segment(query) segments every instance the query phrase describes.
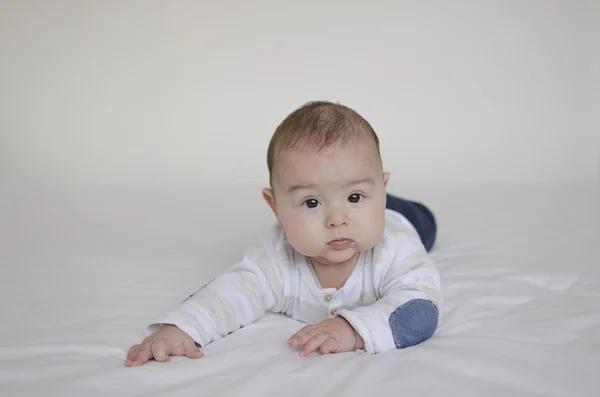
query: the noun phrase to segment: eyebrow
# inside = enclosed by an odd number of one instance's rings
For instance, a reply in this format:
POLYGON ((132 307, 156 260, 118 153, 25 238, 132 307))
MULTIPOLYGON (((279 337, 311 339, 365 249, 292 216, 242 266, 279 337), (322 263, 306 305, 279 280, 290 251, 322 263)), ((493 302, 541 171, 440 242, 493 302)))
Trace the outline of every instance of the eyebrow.
MULTIPOLYGON (((371 178, 368 177, 363 179, 348 182, 348 183, 344 184, 344 188, 345 187, 362 184, 366 184, 375 185, 375 181, 371 178)), ((296 191, 298 190, 314 188, 314 185, 305 185, 299 184, 301 185, 294 185, 290 186, 287 190, 287 193, 291 193, 296 191)))

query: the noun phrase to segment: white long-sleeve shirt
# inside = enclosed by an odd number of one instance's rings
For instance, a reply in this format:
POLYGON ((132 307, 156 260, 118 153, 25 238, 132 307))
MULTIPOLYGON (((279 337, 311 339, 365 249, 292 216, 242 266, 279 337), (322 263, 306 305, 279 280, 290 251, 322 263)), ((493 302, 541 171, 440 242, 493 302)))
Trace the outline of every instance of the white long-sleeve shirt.
POLYGON ((396 348, 389 321, 392 312, 411 300, 420 299, 431 301, 440 313, 443 304, 439 276, 433 262, 428 256, 414 228, 401 214, 386 209, 386 227, 381 241, 372 249, 360 252, 356 265, 342 289, 321 287, 308 258, 300 254, 290 245, 282 228, 277 224, 273 226, 254 244, 247 250, 242 260, 203 287, 183 302, 178 309, 165 315, 146 329, 148 334, 157 331, 162 324, 173 324, 191 336, 197 344, 203 346, 259 319, 268 311, 281 313, 305 323, 317 323, 336 316, 342 316, 353 326, 365 342, 365 350, 372 354, 396 348))

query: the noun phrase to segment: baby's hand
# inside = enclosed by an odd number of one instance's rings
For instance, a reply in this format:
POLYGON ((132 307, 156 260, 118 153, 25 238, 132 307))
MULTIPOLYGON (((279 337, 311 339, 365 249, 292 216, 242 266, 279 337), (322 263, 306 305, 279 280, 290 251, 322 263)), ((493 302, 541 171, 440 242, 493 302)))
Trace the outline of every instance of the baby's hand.
POLYGON ((129 351, 124 365, 128 367, 133 367, 142 365, 153 358, 159 362, 169 361, 169 356, 186 356, 193 359, 204 357, 202 353, 198 350, 193 339, 174 325, 164 325, 160 330, 146 338, 141 344, 132 346, 129 351))
POLYGON ((288 344, 292 346, 304 346, 299 354, 303 357, 307 356, 312 352, 318 351, 322 354, 345 352, 360 348, 364 348, 364 342, 362 338, 344 318, 340 317, 336 317, 317 324, 311 324, 304 327, 296 333, 288 340, 288 344))

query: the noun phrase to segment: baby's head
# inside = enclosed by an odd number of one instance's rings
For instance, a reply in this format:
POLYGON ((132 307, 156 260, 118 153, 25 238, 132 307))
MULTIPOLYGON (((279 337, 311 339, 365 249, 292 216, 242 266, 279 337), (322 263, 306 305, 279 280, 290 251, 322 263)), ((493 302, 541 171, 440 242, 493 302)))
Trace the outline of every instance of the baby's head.
POLYGON ((377 135, 367 121, 349 107, 327 102, 311 102, 294 111, 277 128, 269 145, 267 158, 271 188, 263 189, 263 195, 285 231, 290 244, 299 252, 324 264, 333 264, 349 261, 357 252, 372 248, 379 242, 383 234, 385 223, 386 186, 389 174, 383 171, 377 135))

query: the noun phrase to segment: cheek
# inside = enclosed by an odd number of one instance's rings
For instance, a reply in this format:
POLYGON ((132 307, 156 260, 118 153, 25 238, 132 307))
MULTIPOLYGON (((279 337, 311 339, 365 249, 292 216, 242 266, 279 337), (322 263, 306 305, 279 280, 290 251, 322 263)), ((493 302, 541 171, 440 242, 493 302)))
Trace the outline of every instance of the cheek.
POLYGON ((279 219, 286 232, 287 237, 289 241, 295 249, 301 252, 311 248, 310 247, 319 236, 316 226, 318 216, 310 216, 298 214, 298 211, 287 211, 283 213, 280 213, 279 219))
POLYGON ((385 207, 375 206, 364 212, 361 217, 360 228, 364 233, 365 243, 374 247, 379 242, 385 230, 385 207))

